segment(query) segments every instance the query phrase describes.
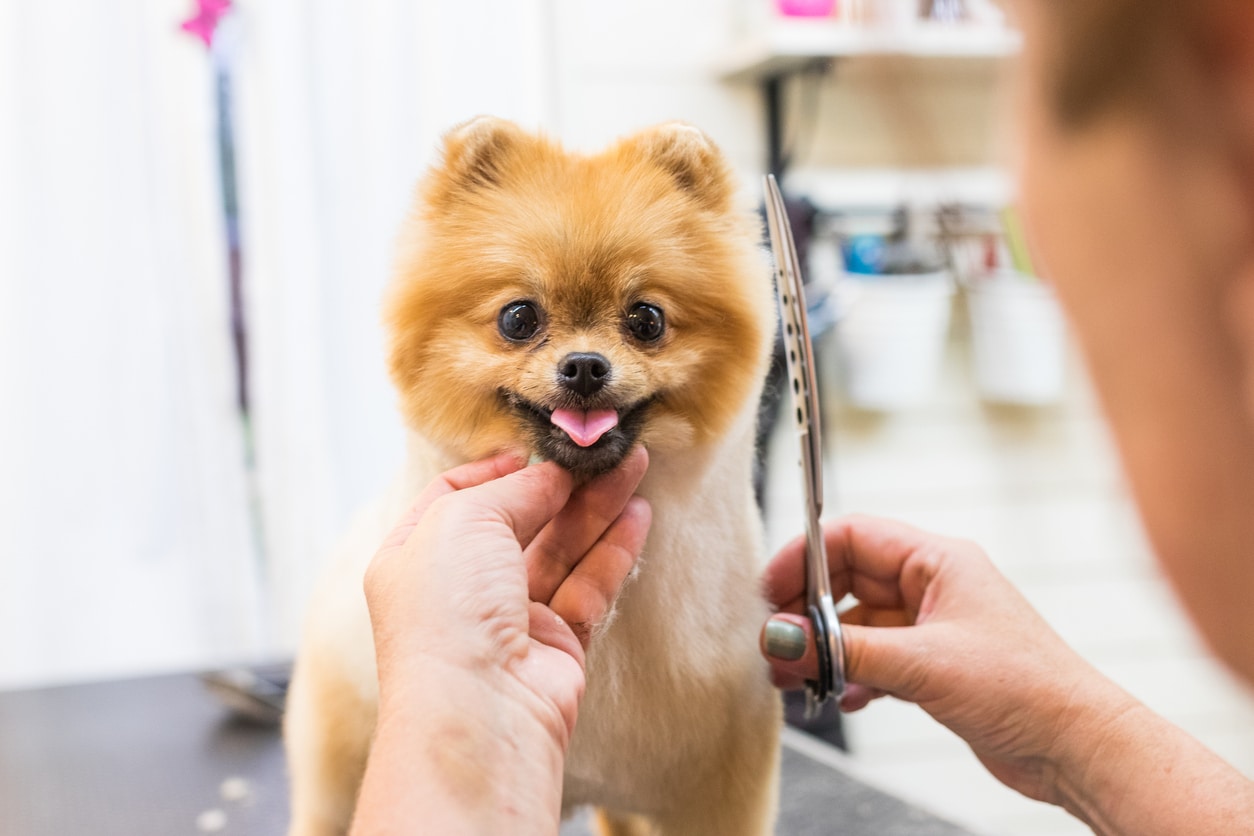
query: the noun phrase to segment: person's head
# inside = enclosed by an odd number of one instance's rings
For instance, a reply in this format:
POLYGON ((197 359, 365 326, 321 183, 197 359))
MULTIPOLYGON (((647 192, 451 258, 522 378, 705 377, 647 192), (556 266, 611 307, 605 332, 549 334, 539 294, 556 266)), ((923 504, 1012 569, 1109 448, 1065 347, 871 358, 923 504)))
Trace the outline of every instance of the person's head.
POLYGON ((1246 0, 1020 0, 1015 7, 1026 36, 1021 85, 1021 197, 1044 274, 1055 283, 1084 351, 1156 552, 1206 638, 1247 680, 1254 681, 1254 347, 1254 4, 1246 0))

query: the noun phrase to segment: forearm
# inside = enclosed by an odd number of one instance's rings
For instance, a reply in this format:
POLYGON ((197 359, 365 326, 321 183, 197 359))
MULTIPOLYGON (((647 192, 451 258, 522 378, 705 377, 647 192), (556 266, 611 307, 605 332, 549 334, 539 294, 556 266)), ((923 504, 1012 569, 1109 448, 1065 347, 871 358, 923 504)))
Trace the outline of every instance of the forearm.
POLYGON ((1061 804, 1102 836, 1177 836, 1181 834, 1242 832, 1254 818, 1254 783, 1179 728, 1129 697, 1116 713, 1104 720, 1100 729, 1086 730, 1082 725, 1076 729, 1075 756, 1067 758, 1057 777, 1061 804), (1078 739, 1090 734, 1089 740, 1078 739))
POLYGON ((382 697, 376 735, 359 798, 353 829, 355 836, 418 833, 465 834, 556 834, 559 822, 564 754, 562 742, 545 726, 485 682, 465 673, 428 672, 424 686, 397 690, 382 697))

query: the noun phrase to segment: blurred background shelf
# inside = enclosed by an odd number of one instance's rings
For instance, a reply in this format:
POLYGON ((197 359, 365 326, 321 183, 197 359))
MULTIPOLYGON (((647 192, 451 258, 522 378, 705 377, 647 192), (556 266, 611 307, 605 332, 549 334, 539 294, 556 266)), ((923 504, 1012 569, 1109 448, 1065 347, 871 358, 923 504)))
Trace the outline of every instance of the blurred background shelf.
POLYGON ((802 73, 831 74, 836 64, 855 59, 903 59, 908 61, 994 64, 1018 54, 1023 44, 1020 33, 1005 26, 988 24, 912 22, 891 26, 886 24, 866 25, 823 19, 802 19, 773 16, 744 24, 740 32, 714 60, 714 75, 722 82, 732 84, 756 84, 761 91, 762 115, 768 170, 782 180, 790 161, 783 145, 783 89, 789 79, 802 73))
POLYGON ((801 70, 817 61, 862 56, 892 56, 916 58, 964 58, 999 59, 1017 54, 1022 46, 1021 34, 1008 28, 977 25, 921 23, 900 29, 877 28, 832 21, 781 18, 769 22, 754 33, 731 45, 718 59, 715 70, 721 80, 733 82, 755 82, 777 77, 801 70))

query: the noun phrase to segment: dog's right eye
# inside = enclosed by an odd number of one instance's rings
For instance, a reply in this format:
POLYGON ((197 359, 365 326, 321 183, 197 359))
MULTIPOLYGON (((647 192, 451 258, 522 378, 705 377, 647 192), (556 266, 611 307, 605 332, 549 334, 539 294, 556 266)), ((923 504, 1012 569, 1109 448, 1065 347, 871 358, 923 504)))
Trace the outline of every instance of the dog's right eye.
POLYGON ((535 305, 529 302, 513 302, 504 307, 501 311, 498 320, 498 327, 501 334, 507 339, 513 341, 525 341, 533 337, 540 327, 540 315, 535 305))

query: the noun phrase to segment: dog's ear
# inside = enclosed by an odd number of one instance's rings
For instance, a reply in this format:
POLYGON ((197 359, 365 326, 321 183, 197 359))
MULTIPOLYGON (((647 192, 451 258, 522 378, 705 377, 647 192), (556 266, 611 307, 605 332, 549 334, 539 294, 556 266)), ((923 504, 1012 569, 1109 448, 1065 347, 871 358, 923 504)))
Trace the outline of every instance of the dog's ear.
POLYGON ((529 140, 528 135, 512 122, 491 116, 480 116, 454 127, 444 137, 442 169, 445 179, 462 188, 492 188, 500 185, 509 159, 529 140))
POLYGON ((694 126, 680 122, 671 122, 653 128, 625 141, 624 148, 641 155, 668 173, 678 188, 706 207, 718 211, 727 210, 734 193, 734 185, 730 170, 721 152, 704 132, 694 126))

